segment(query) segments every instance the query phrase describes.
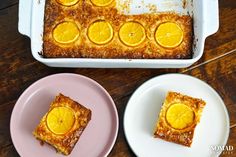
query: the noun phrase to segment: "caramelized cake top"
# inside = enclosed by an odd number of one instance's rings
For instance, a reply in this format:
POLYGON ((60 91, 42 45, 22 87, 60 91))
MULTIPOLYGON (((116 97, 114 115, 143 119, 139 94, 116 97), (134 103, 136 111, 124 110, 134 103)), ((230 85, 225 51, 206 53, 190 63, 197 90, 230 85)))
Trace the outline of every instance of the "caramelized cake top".
POLYGON ((69 58, 73 57, 82 58, 150 58, 192 58, 192 18, 187 15, 180 15, 173 13, 156 13, 133 15, 125 15, 118 10, 116 4, 117 0, 47 0, 46 3, 44 23, 43 48, 43 56, 49 58, 60 57, 69 58))

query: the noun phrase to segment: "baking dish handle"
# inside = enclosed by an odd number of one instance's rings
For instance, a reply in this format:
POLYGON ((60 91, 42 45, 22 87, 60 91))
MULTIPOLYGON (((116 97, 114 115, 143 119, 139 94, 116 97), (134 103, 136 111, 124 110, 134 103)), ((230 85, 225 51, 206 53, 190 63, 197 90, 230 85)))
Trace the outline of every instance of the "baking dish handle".
POLYGON ((32 0, 20 0, 19 3, 19 7, 18 24, 18 31, 22 34, 27 36, 30 37, 31 27, 31 14, 32 4, 32 0))
POLYGON ((204 0, 205 4, 206 4, 204 8, 205 14, 205 20, 204 18, 205 27, 204 25, 205 31, 204 30, 205 37, 207 37, 217 32, 219 28, 219 11, 218 0, 204 0))

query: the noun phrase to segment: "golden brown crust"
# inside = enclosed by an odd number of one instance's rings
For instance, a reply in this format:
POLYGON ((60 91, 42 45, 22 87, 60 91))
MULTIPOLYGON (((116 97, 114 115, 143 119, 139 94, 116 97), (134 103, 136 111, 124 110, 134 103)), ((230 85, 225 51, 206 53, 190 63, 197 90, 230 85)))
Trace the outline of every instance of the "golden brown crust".
POLYGON ((80 104, 65 96, 61 94, 59 94, 51 104, 49 110, 44 116, 41 120, 39 125, 36 128, 33 133, 34 136, 38 139, 44 142, 46 142, 53 146, 60 152, 66 155, 69 155, 77 142, 79 139, 82 133, 91 119, 91 111, 80 104), (58 106, 69 107, 75 112, 75 121, 74 125, 71 130, 67 133, 62 135, 57 135, 51 132, 48 128, 46 122, 46 118, 48 113, 55 107, 60 107, 58 106))
POLYGON ((201 114, 204 107, 206 103, 203 100, 180 94, 181 93, 172 92, 168 92, 164 103, 160 112, 158 121, 155 128, 154 136, 163 139, 167 141, 173 142, 190 147, 192 143, 193 138, 196 125, 200 122, 201 114), (169 125, 167 121, 166 120, 166 112, 169 107, 173 104, 175 104, 176 103, 182 103, 186 105, 191 108, 194 112, 195 113, 195 117, 194 121, 191 126, 188 127, 184 129, 178 130, 180 129, 175 129, 169 125))
POLYGON ((43 45, 43 56, 49 58, 61 57, 68 58, 121 58, 192 58, 192 17, 185 15, 181 16, 173 13, 153 14, 131 15, 124 15, 118 12, 114 4, 107 7, 96 7, 88 0, 81 0, 76 4, 70 7, 67 7, 59 4, 54 0, 47 0, 45 10, 43 45), (158 45, 154 38, 155 31, 158 25, 165 22, 175 22, 182 28, 184 35, 182 43, 177 47, 170 49, 165 48, 158 45), (128 21, 136 21, 143 25, 146 30, 147 39, 143 43, 136 47, 129 47, 124 45, 119 39, 118 32, 122 24, 128 21), (87 36, 87 29, 90 24, 98 20, 106 20, 113 26, 114 34, 112 41, 105 45, 96 45, 89 40, 87 36), (57 24, 66 20, 75 21, 80 30, 80 36, 78 40, 71 44, 61 44, 56 42, 52 37, 52 32, 57 24))

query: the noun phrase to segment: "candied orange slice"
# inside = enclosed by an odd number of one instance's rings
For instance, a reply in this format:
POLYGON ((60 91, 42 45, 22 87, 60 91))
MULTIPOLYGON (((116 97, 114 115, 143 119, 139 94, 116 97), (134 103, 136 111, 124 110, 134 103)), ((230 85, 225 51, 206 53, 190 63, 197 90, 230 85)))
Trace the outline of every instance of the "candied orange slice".
POLYGON ((47 126, 49 129, 51 131, 56 134, 65 134, 69 131, 70 131, 73 126, 75 121, 75 117, 74 112, 71 108, 67 107, 56 107, 49 111, 49 112, 46 119, 47 126))
POLYGON ((89 26, 88 31, 88 36, 91 41, 95 43, 100 45, 105 44, 106 44, 110 41, 112 40, 113 36, 113 29, 109 22, 103 21, 98 21, 93 23, 89 26))
POLYGON ((79 30, 77 26, 74 22, 66 21, 61 23, 60 23, 54 28, 53 33, 53 38, 59 43, 67 44, 70 43, 74 42, 79 36, 79 30))
POLYGON ((109 5, 114 1, 112 0, 91 0, 92 3, 97 6, 104 7, 109 5))
POLYGON ((79 0, 55 0, 62 5, 67 6, 71 6, 76 4, 79 0))
POLYGON ((119 31, 119 37, 120 39, 125 45, 130 46, 137 46, 143 42, 145 40, 146 36, 144 27, 139 23, 137 22, 126 22, 126 23, 122 25, 119 31))
POLYGON ((168 48, 172 48, 176 47, 181 44, 181 43, 183 39, 183 32, 179 25, 175 24, 177 23, 170 22, 166 22, 166 23, 161 24, 157 29, 155 33, 155 38, 158 44, 164 47, 168 48))
POLYGON ((195 116, 194 112, 191 108, 184 104, 180 103, 176 103, 172 105, 168 108, 168 109, 166 113, 166 119, 169 124, 172 127, 176 129, 182 129, 186 128, 192 124, 194 120, 195 116))

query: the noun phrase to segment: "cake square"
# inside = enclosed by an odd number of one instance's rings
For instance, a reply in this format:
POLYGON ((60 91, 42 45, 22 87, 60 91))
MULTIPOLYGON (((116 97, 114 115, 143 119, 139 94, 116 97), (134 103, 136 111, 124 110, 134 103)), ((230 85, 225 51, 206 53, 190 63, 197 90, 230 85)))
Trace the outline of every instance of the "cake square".
POLYGON ((168 93, 165 100, 160 112, 158 121, 157 122, 155 128, 154 137, 157 137, 167 141, 173 142, 179 144, 190 147, 192 143, 195 129, 200 120, 203 109, 206 104, 203 100, 178 93, 174 92, 168 92, 168 93))
POLYGON ((45 142, 53 146, 59 152, 65 155, 69 155, 73 149, 75 145, 79 139, 82 133, 91 119, 92 114, 90 109, 88 109, 82 105, 68 97, 64 96, 63 94, 59 94, 51 104, 49 109, 47 113, 44 115, 39 124, 34 131, 33 134, 37 139, 43 142, 45 142))

